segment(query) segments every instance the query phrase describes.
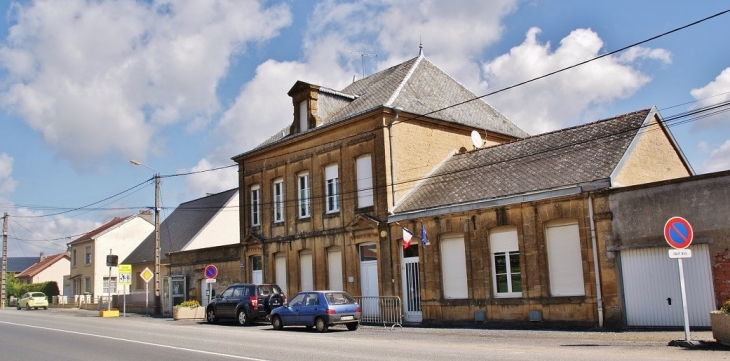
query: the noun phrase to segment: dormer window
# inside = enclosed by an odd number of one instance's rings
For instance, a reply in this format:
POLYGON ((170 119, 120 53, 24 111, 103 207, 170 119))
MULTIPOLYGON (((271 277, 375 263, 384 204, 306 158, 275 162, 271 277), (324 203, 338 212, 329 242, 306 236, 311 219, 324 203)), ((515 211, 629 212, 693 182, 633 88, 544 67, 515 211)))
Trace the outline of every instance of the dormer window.
POLYGON ((307 106, 307 102, 306 100, 299 103, 299 118, 300 132, 304 132, 308 130, 308 125, 307 106))

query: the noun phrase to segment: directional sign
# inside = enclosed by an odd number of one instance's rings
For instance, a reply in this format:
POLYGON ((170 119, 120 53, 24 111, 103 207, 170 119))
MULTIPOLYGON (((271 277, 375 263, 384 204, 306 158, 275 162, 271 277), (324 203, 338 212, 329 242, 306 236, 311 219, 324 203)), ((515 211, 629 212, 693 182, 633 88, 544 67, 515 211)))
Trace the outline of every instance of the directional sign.
POLYGON ((146 283, 150 283, 149 282, 154 276, 153 272, 147 267, 145 269, 140 275, 146 283))
POLYGON ((681 249, 687 248, 691 244, 693 237, 693 231, 691 226, 688 221, 681 217, 671 217, 666 223, 664 229, 664 236, 669 245, 674 248, 681 249))
POLYGON ((204 275, 205 274, 206 279, 215 279, 218 273, 217 267, 214 265, 209 265, 205 267, 204 275))

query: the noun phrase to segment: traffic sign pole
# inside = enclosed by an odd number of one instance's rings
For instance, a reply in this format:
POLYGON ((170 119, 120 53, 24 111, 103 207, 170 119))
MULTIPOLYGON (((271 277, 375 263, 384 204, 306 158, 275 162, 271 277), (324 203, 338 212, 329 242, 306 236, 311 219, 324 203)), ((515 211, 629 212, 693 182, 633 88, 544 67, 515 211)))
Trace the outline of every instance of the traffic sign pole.
POLYGON ((684 319, 685 340, 689 342, 691 341, 690 332, 689 322, 688 311, 686 296, 685 279, 684 281, 683 263, 682 258, 677 258, 678 262, 680 279, 680 284, 682 296, 683 313, 684 319))
POLYGON ((676 256, 678 263, 683 311, 685 336, 685 341, 689 342, 691 341, 687 301, 682 258, 686 258, 691 257, 691 250, 684 250, 692 244, 693 236, 693 229, 688 221, 681 217, 672 217, 665 223, 664 230, 664 237, 668 244, 675 249, 674 253, 671 249, 669 255, 673 258, 676 256), (678 250, 687 252, 676 252, 678 250))

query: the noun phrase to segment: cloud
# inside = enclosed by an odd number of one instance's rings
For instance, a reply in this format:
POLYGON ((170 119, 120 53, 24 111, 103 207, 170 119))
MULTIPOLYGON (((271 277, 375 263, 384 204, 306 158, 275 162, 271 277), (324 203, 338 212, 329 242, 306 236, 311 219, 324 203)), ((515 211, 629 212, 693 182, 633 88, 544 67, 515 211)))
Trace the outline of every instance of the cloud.
POLYGON ((730 170, 730 140, 726 140, 719 148, 713 150, 708 158, 704 161, 703 166, 703 173, 707 173, 728 170, 730 170))
MULTIPOLYGON (((698 109, 703 107, 710 106, 723 102, 730 102, 730 68, 726 68, 712 81, 703 87, 692 89, 689 93, 698 101, 689 109, 698 109)), ((726 125, 730 117, 726 111, 694 122, 692 127, 696 130, 701 129, 710 129, 726 125)))
POLYGON ((238 186, 237 171, 238 167, 233 167, 217 170, 207 171, 221 166, 232 165, 229 162, 224 165, 217 165, 212 163, 207 159, 201 159, 194 167, 179 171, 179 173, 192 172, 203 172, 191 175, 186 180, 186 196, 188 197, 185 201, 205 196, 206 193, 217 193, 239 187, 238 186))
POLYGON ((7 200, 0 198, 0 204, 7 205, 14 209, 10 218, 8 230, 8 256, 17 257, 30 257, 37 256, 42 252, 46 255, 56 254, 66 251, 66 244, 101 225, 101 223, 88 220, 67 217, 63 215, 44 217, 42 211, 36 211, 23 207, 17 207, 7 200), (59 239, 60 234, 68 237, 59 239))
MULTIPOLYGON (((608 56, 601 59, 531 83, 511 89, 485 99, 525 130, 532 134, 558 129, 578 123, 583 112, 615 100, 629 97, 648 82, 650 78, 636 69, 633 64, 640 59, 651 59, 666 63, 671 60, 669 53, 661 49, 636 48, 617 56, 608 56)), ((493 91, 519 83, 601 55, 603 42, 596 33, 588 29, 576 29, 560 41, 560 46, 553 50, 550 43, 540 43, 537 37, 541 29, 533 28, 528 31, 524 42, 502 55, 482 65, 489 89, 493 91)))
POLYGON ((11 177, 13 166, 14 159, 5 153, 0 153, 0 195, 5 194, 9 194, 13 192, 18 184, 16 180, 11 177))
POLYGON ((229 69, 231 56, 244 52, 247 45, 264 42, 278 35, 279 30, 291 23, 291 13, 285 5, 264 6, 258 1, 182 1, 171 3, 159 1, 146 2, 69 0, 61 2, 33 2, 12 7, 11 26, 4 46, 0 47, 0 63, 7 71, 5 86, 1 90, 3 108, 22 118, 30 127, 41 134, 45 142, 80 169, 108 154, 121 154, 125 158, 136 158, 158 150, 152 144, 158 143, 161 130, 179 122, 190 122, 193 130, 198 128, 202 118, 212 117, 220 110, 216 94, 217 86, 229 69))

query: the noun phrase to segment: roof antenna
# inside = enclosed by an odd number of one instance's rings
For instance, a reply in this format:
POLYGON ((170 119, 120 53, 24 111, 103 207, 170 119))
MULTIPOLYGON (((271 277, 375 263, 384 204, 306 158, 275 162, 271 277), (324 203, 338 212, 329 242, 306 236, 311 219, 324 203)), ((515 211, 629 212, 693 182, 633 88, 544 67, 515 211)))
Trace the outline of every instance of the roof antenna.
POLYGON ((419 56, 423 56, 423 48, 421 36, 419 36, 419 56))
POLYGON ((377 54, 367 53, 355 51, 347 50, 343 50, 350 53, 357 54, 361 56, 361 60, 362 78, 366 77, 364 75, 364 57, 367 56, 372 57, 376 57, 379 55, 377 54))

